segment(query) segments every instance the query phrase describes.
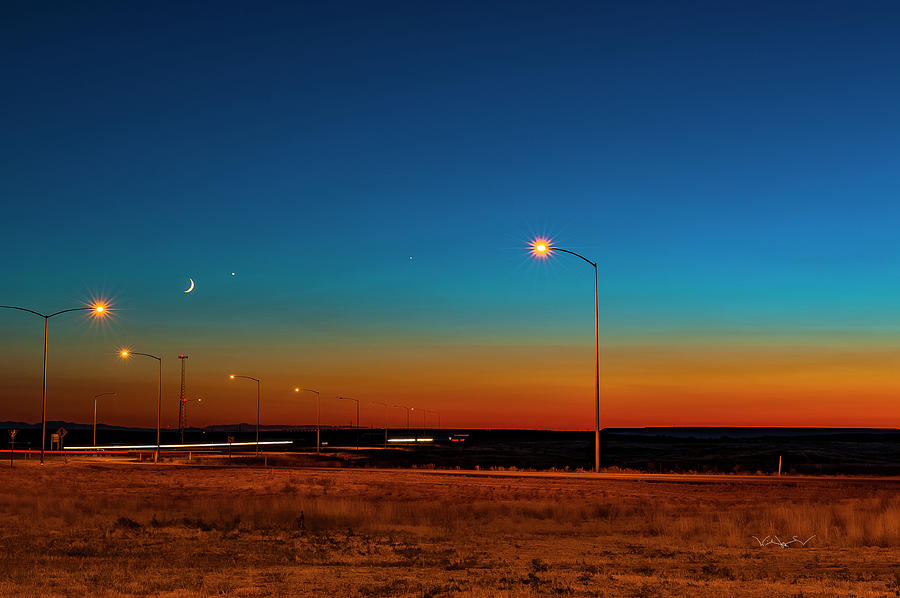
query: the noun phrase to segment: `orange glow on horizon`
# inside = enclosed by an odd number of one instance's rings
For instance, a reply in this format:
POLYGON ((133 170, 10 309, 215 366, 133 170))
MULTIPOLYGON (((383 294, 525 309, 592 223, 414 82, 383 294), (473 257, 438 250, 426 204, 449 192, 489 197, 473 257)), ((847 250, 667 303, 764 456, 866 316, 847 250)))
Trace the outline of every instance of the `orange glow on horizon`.
POLYGON ((529 250, 532 256, 539 259, 545 259, 551 255, 553 247, 551 239, 539 237, 532 240, 529 244, 529 250))
MULTIPOLYGON (((741 339, 678 337, 644 344, 611 341, 602 347, 601 427, 686 426, 900 427, 900 377, 895 376, 898 355, 894 339, 823 339, 817 337, 750 343, 741 339)), ((538 338, 474 347, 464 344, 407 342, 386 350, 375 341, 341 348, 334 355, 311 348, 280 352, 269 360, 249 364, 260 378, 269 380, 270 395, 263 389, 263 421, 270 424, 307 425, 316 423, 316 400, 291 400, 279 393, 294 391, 298 398, 309 390, 292 383, 298 359, 315 372, 316 389, 321 391, 321 423, 331 425, 355 424, 355 413, 333 397, 349 388, 361 398, 360 425, 406 428, 407 410, 393 405, 417 406, 409 412, 412 425, 422 426, 422 409, 442 411, 442 427, 569 429, 592 430, 594 413, 594 369, 591 332, 587 330, 577 341, 538 338), (351 371, 346 363, 362 364, 351 371)), ((128 345, 110 346, 108 337, 84 340, 92 348, 60 359, 49 382, 56 386, 54 414, 73 422, 85 415, 83 398, 111 388, 130 399, 103 407, 113 424, 155 427, 157 391, 153 373, 143 369, 127 374, 132 353, 128 345)), ((225 348, 212 348, 207 360, 198 360, 190 378, 203 386, 203 425, 248 421, 256 415, 247 389, 232 386, 239 376, 221 378, 221 365, 236 358, 225 348)), ((41 397, 41 360, 29 352, 9 354, 9 378, 2 392, 21 392, 22 400, 7 402, 11 418, 33 419, 41 397)), ((163 385, 178 390, 178 367, 165 367, 174 354, 163 356, 163 385)), ((162 404, 163 424, 177 424, 177 404, 162 404)), ((436 425, 438 417, 427 414, 428 427, 436 425)))

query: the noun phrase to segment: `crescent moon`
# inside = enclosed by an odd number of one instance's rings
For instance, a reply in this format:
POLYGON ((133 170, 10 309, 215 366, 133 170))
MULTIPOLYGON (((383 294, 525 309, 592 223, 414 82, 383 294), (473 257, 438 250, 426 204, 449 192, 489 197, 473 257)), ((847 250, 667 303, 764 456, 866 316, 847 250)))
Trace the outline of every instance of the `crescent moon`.
POLYGON ((189 278, 190 283, 190 287, 186 290, 185 289, 184 293, 190 293, 194 288, 194 281, 191 279, 193 278, 189 278))

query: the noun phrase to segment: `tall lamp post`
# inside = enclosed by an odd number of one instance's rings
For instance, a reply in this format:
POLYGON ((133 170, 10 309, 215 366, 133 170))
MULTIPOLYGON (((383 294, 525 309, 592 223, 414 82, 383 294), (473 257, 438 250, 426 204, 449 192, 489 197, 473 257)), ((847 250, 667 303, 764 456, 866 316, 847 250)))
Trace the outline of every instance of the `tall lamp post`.
POLYGON ((385 423, 384 430, 384 447, 387 448, 388 434, 388 404, 383 402, 374 402, 374 404, 384 406, 385 423))
POLYGON ((428 410, 428 412, 434 415, 437 415, 438 421, 438 432, 442 431, 441 430, 441 413, 437 411, 432 410, 428 410))
POLYGON ((575 252, 554 246, 550 240, 538 238, 530 243, 531 253, 535 258, 546 259, 557 251, 569 254, 578 257, 594 268, 594 316, 595 382, 595 460, 594 471, 599 473, 600 451, 600 421, 599 410, 600 406, 599 391, 599 321, 597 283, 597 263, 575 252))
POLYGON ((115 396, 117 392, 107 392, 105 393, 101 393, 94 396, 93 424, 93 446, 96 446, 96 438, 97 416, 97 404, 98 398, 105 396, 115 396))
POLYGON ((121 358, 126 359, 132 355, 145 356, 149 358, 156 359, 158 362, 158 413, 156 450, 154 454, 154 463, 158 462, 160 450, 161 409, 161 358, 157 356, 150 354, 135 352, 123 348, 120 352, 121 358))
POLYGON ((259 446, 260 417, 260 386, 261 384, 260 379, 248 376, 230 374, 229 377, 232 380, 239 378, 251 380, 255 381, 257 384, 257 413, 256 436, 256 455, 258 456, 260 451, 259 446))
POLYGON ((299 393, 306 391, 311 392, 316 394, 316 408, 317 414, 316 421, 316 452, 319 453, 320 451, 320 395, 319 391, 307 388, 295 387, 293 392, 299 393))
POLYGON ((354 398, 346 397, 338 397, 338 400, 348 400, 356 402, 356 450, 359 451, 359 400, 354 398))
POLYGON ((46 435, 46 404, 47 370, 48 332, 48 323, 50 318, 65 313, 77 311, 91 311, 94 317, 101 317, 108 313, 108 307, 103 303, 98 302, 89 307, 73 308, 59 311, 49 314, 44 314, 30 309, 14 306, 0 306, 0 308, 17 310, 30 313, 45 319, 43 353, 43 372, 42 405, 41 445, 40 464, 44 464, 45 441, 46 435))
POLYGON ((184 444, 183 436, 184 432, 184 429, 188 428, 188 414, 187 407, 192 403, 197 403, 198 407, 201 403, 202 405, 203 397, 201 396, 190 399, 185 398, 182 404, 184 408, 183 415, 183 422, 184 426, 182 430, 182 444, 184 444))
POLYGON ((407 406, 401 405, 393 405, 394 408, 401 408, 406 409, 407 415, 407 429, 411 428, 410 427, 410 413, 412 409, 412 408, 407 406))

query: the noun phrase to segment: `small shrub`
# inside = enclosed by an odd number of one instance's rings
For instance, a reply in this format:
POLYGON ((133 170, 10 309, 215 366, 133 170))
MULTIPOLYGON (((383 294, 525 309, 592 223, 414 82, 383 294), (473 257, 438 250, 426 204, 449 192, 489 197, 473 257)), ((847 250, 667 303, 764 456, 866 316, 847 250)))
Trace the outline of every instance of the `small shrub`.
POLYGON ((465 557, 451 560, 444 568, 449 571, 456 570, 465 570, 476 567, 478 563, 477 557, 470 555, 465 557))
POLYGON ((181 523, 186 527, 192 528, 196 528, 202 531, 211 531, 215 527, 199 518, 192 518, 186 517, 181 519, 181 523))
POLYGON ((549 567, 542 559, 538 558, 534 558, 531 562, 532 567, 533 571, 537 572, 541 572, 548 571, 549 567))
POLYGON ((115 521, 113 528, 120 529, 137 530, 142 528, 143 526, 139 523, 127 517, 121 516, 115 521))
POLYGON ((713 563, 704 565, 701 569, 702 576, 708 579, 724 579, 735 580, 736 577, 733 571, 728 567, 720 567, 713 563))
POLYGON ((893 579, 889 580, 886 585, 888 590, 892 591, 899 595, 900 595, 900 573, 896 573, 893 575, 893 579))
POLYGON ((100 555, 100 551, 93 547, 83 542, 76 542, 64 549, 63 554, 70 557, 95 557, 100 555))
POLYGON ((402 580, 396 579, 390 582, 379 584, 370 584, 364 585, 359 588, 359 592, 362 596, 377 597, 389 597, 403 594, 407 589, 407 583, 402 580))

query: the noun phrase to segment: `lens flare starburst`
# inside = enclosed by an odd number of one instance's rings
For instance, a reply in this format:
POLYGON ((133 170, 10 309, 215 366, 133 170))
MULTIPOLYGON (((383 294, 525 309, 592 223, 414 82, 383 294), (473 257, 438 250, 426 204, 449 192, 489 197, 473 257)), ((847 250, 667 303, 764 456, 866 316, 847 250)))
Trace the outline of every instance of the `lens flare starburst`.
POLYGON ((532 256, 539 259, 547 259, 553 252, 553 247, 551 239, 543 237, 538 237, 529 242, 529 251, 532 256))
POLYGON ((116 310, 112 307, 112 303, 110 299, 102 296, 92 296, 85 302, 85 306, 91 310, 87 313, 93 320, 107 320, 112 318, 116 310))

